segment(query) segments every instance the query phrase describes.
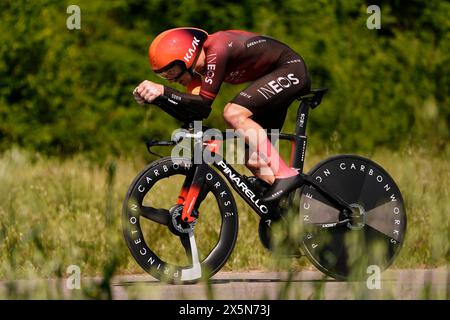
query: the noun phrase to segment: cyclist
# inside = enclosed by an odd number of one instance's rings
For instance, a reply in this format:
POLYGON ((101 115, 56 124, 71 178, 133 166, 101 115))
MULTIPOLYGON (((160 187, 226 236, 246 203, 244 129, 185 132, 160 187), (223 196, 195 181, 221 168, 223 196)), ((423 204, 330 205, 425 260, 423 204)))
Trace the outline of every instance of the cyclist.
POLYGON ((286 45, 272 38, 241 30, 227 30, 209 34, 205 31, 197 28, 183 27, 168 30, 160 34, 154 39, 149 48, 149 61, 154 72, 170 82, 178 82, 187 88, 187 93, 182 93, 170 87, 145 80, 134 89, 133 94, 139 104, 150 103, 162 95, 176 101, 178 106, 191 109, 208 116, 212 104, 223 82, 234 84, 251 82, 249 86, 238 94, 225 106, 223 114, 225 121, 239 133, 243 135, 250 148, 246 163, 247 167, 260 179, 259 184, 265 182, 269 188, 263 199, 267 201, 278 199, 292 190, 301 181, 301 177, 297 171, 286 164, 268 138, 264 129, 282 129, 289 105, 298 97, 310 91, 310 78, 303 58, 286 45))

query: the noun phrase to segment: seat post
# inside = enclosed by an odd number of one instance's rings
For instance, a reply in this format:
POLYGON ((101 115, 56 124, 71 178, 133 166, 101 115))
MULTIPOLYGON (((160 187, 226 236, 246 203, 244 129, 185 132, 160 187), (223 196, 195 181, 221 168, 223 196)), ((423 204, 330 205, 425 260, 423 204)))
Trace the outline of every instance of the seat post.
POLYGON ((302 173, 304 164, 307 141, 306 132, 306 127, 310 106, 310 102, 307 100, 302 100, 297 113, 295 135, 295 140, 294 142, 292 166, 297 169, 299 169, 299 172, 302 173))
POLYGON ((310 102, 307 100, 302 100, 299 107, 297 114, 296 121, 296 131, 295 131, 297 136, 305 136, 306 134, 306 126, 310 108, 310 102))
POLYGON ((293 152, 291 153, 292 165, 294 168, 299 169, 300 173, 303 173, 303 168, 305 159, 306 147, 307 144, 306 129, 309 111, 319 106, 324 95, 328 89, 326 88, 318 88, 314 89, 311 89, 310 92, 305 95, 296 98, 301 101, 298 111, 297 116, 293 152))

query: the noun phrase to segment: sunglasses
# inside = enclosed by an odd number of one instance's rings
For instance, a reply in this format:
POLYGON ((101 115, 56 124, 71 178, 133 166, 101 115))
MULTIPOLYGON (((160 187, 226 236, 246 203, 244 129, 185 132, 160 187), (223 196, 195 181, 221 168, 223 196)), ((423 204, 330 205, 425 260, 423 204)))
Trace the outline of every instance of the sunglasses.
POLYGON ((184 63, 178 61, 174 61, 174 62, 165 67, 159 71, 155 71, 158 76, 166 80, 171 81, 175 81, 182 77, 188 70, 187 69, 184 63))

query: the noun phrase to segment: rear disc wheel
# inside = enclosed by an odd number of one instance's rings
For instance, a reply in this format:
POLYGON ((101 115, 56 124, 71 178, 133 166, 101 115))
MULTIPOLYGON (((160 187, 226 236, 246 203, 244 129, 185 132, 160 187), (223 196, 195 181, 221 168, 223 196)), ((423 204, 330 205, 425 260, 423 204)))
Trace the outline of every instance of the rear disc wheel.
POLYGON ((347 202, 353 209, 351 221, 344 225, 328 228, 321 227, 325 224, 332 224, 343 220, 342 213, 312 186, 304 186, 301 191, 300 206, 300 217, 305 236, 302 242, 303 252, 316 267, 327 275, 340 280, 361 280, 373 273, 374 267, 383 272, 393 262, 403 243, 406 227, 406 217, 402 196, 395 182, 383 168, 371 160, 356 155, 339 155, 323 161, 310 171, 309 175, 317 182, 347 202))

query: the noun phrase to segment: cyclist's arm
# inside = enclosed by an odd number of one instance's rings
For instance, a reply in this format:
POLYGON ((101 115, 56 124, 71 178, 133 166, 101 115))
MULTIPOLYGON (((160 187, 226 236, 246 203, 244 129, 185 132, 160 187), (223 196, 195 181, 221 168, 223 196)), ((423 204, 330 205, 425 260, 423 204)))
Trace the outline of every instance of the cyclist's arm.
POLYGON ((227 64, 230 54, 230 47, 226 44, 229 42, 223 39, 214 43, 210 44, 208 50, 205 52, 206 56, 206 69, 204 78, 201 87, 200 92, 200 96, 201 96, 212 101, 214 100, 220 89, 221 85, 225 78, 226 72, 226 68, 227 64))
POLYGON ((167 102, 161 102, 161 99, 155 101, 158 105, 165 107, 167 112, 171 113, 175 117, 182 121, 188 119, 196 119, 207 118, 211 111, 211 106, 216 96, 225 77, 226 69, 226 65, 228 58, 228 47, 222 43, 218 43, 218 45, 212 45, 206 54, 206 72, 201 87, 199 95, 187 93, 183 93, 170 87, 164 86, 164 96, 167 98, 167 102))
POLYGON ((221 42, 216 45, 211 46, 206 53, 206 69, 199 95, 186 93, 182 93, 170 87, 164 86, 164 95, 167 97, 177 101, 182 105, 196 109, 201 112, 210 107, 220 89, 221 85, 224 80, 226 71, 226 66, 229 54, 227 46, 221 42))
POLYGON ((203 118, 207 118, 211 111, 211 105, 213 101, 205 98, 200 95, 198 95, 187 93, 183 93, 177 90, 170 87, 164 86, 164 95, 172 105, 174 107, 179 108, 181 112, 191 113, 193 116, 197 116, 203 118))

